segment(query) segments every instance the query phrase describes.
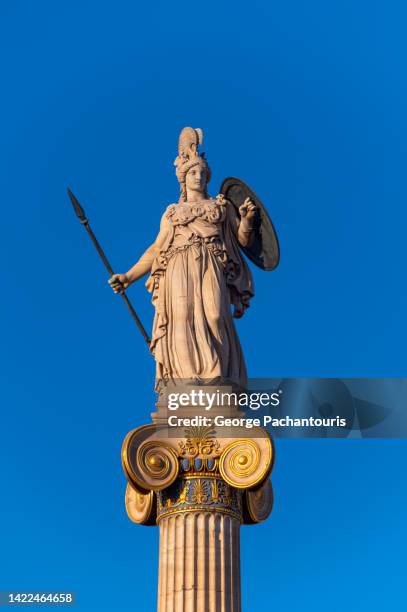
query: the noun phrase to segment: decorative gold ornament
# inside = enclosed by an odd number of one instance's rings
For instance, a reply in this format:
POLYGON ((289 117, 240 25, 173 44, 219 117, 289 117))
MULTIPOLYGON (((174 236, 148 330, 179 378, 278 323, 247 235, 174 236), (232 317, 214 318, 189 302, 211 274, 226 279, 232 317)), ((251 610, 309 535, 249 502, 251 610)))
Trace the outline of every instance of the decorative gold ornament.
POLYGON ((179 468, 177 455, 172 448, 159 441, 152 441, 144 443, 138 450, 135 469, 136 483, 139 479, 139 484, 151 490, 158 491, 171 485, 177 477, 179 468))
POLYGON ((178 476, 179 468, 178 458, 176 452, 167 444, 155 437, 155 430, 154 426, 143 426, 129 433, 124 442, 122 452, 122 460, 124 471, 129 482, 139 493, 144 494, 150 491, 159 491, 171 485, 178 476))
POLYGON ((240 521, 242 518, 242 492, 232 487, 221 479, 220 476, 203 477, 189 476, 185 475, 180 477, 171 487, 157 493, 157 523, 165 516, 181 513, 202 511, 207 512, 216 512, 230 515, 240 521))
POLYGON ((219 461, 219 467, 220 473, 225 481, 235 488, 239 488, 250 489, 259 486, 269 475, 272 469, 273 455, 273 450, 270 438, 266 436, 262 439, 240 439, 230 443, 226 446, 221 455, 219 461))
POLYGON ((191 500, 193 504, 202 504, 207 503, 210 498, 209 493, 206 493, 204 483, 201 479, 197 479, 192 482, 192 491, 191 500))
POLYGON ((197 475, 205 476, 210 477, 214 477, 219 474, 218 463, 218 457, 209 456, 200 458, 195 457, 181 458, 180 471, 187 477, 197 475))
POLYGON ((220 445, 214 434, 215 430, 212 426, 202 427, 196 427, 185 428, 186 441, 181 441, 179 444, 181 455, 192 457, 195 457, 199 455, 207 456, 212 455, 216 455, 219 451, 220 445))
POLYGON ((156 521, 156 505, 154 497, 155 494, 152 491, 144 495, 135 490, 130 484, 127 484, 125 499, 125 505, 127 514, 130 519, 137 524, 150 525, 155 525, 156 521))

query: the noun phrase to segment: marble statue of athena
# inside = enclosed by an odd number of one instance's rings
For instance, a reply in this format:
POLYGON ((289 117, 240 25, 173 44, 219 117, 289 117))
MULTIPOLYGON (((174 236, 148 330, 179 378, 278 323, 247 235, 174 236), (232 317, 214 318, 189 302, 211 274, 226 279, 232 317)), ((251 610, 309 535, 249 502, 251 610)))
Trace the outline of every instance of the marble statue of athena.
POLYGON ((156 390, 168 381, 176 384, 177 380, 205 383, 222 380, 244 387, 246 382, 246 367, 233 319, 242 316, 254 294, 252 276, 239 248, 249 246, 253 240, 256 205, 250 197, 246 198, 238 210, 221 194, 213 198, 208 195, 207 189, 211 174, 205 155, 199 152, 199 146, 202 142, 202 130, 188 127, 182 130, 179 139, 178 155, 174 162, 180 187, 179 201, 168 206, 162 216, 159 232, 154 242, 127 273, 114 275, 109 281, 115 293, 119 293, 148 273, 147 288, 151 293, 155 311, 151 346, 156 362, 156 390))

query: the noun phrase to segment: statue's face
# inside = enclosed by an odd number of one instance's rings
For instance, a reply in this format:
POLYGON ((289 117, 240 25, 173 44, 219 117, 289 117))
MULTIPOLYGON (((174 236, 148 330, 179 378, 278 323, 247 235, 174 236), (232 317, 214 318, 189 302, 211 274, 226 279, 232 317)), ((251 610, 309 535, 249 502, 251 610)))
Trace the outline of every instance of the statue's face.
POLYGON ((201 167, 200 165, 196 165, 191 168, 188 172, 186 176, 186 186, 188 190, 203 193, 205 190, 207 182, 207 176, 206 169, 201 167))

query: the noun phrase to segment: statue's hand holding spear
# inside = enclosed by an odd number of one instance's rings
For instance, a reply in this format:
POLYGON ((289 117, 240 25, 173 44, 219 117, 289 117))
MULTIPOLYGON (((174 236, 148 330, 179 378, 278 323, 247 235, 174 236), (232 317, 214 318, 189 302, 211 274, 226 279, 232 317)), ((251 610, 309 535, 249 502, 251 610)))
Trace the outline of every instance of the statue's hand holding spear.
POLYGON ((129 280, 126 274, 114 274, 108 281, 115 294, 123 294, 130 284, 129 280))

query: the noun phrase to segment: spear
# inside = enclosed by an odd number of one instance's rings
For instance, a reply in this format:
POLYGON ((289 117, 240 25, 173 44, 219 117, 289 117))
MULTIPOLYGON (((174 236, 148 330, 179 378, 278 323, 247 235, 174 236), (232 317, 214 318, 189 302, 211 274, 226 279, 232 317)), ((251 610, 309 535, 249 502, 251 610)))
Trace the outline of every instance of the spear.
MULTIPOLYGON (((84 210, 71 190, 68 187, 67 191, 74 208, 75 212, 81 223, 86 229, 98 253, 111 277, 115 274, 104 252, 92 230, 84 210)), ((129 311, 144 339, 149 347, 151 341, 147 333, 136 312, 127 296, 123 291, 121 295, 129 311)))

